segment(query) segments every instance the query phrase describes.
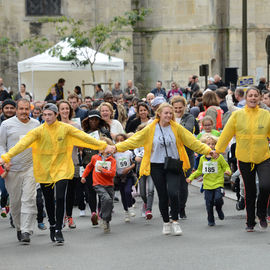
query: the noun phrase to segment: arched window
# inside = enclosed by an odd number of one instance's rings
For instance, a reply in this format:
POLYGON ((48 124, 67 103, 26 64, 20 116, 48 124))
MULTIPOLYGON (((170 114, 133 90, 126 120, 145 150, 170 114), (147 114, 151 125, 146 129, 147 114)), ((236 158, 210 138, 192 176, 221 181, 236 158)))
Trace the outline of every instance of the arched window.
POLYGON ((61 15, 61 0, 26 0, 26 16, 52 16, 61 15))

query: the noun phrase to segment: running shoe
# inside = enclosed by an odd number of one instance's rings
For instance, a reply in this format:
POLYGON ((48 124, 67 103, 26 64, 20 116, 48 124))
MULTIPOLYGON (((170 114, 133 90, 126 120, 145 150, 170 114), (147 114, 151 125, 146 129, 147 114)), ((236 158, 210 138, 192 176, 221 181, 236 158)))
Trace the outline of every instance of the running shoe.
POLYGON ((91 221, 93 226, 99 225, 98 224, 98 214, 97 216, 96 212, 93 212, 91 216, 91 221))
POLYGON ((86 216, 86 214, 85 210, 80 210, 80 217, 82 217, 86 216))
POLYGON ((41 230, 46 230, 47 228, 47 226, 42 222, 40 223, 38 223, 38 228, 41 230))
POLYGON ((76 228, 76 224, 74 222, 72 217, 68 217, 68 225, 70 229, 72 229, 76 228))
POLYGON ((182 235, 182 231, 180 225, 177 221, 173 221, 171 225, 171 231, 172 235, 173 235, 177 236, 182 235))
POLYGON ((109 221, 107 221, 103 220, 103 225, 104 233, 109 233, 110 231, 110 225, 109 221))
POLYGON ((20 243, 21 240, 21 231, 17 231, 17 238, 20 243))
POLYGON ((146 219, 148 220, 152 219, 152 212, 149 210, 145 212, 146 219))
POLYGON ((5 208, 2 208, 1 212, 1 216, 4 218, 8 217, 7 216, 7 213, 5 208))
POLYGON ((64 240, 63 235, 61 231, 62 230, 59 230, 55 231, 55 240, 57 245, 63 245, 64 244, 64 240))
POLYGON ((267 230, 268 225, 267 221, 264 217, 263 219, 260 219, 259 224, 260 228, 265 230, 266 228, 267 230))
POLYGON ((27 245, 28 244, 30 244, 30 234, 27 232, 23 232, 25 233, 21 233, 21 241, 20 242, 27 245))
POLYGON ((125 211, 125 220, 124 218, 125 222, 130 222, 130 212, 129 211, 125 211))
POLYGON ((217 209, 218 216, 220 220, 224 220, 225 215, 224 217, 224 211, 223 213, 222 209, 218 210, 217 209))
POLYGON ((185 208, 181 208, 179 212, 180 212, 179 215, 181 219, 187 219, 186 213, 185 212, 185 208))
POLYGON ((10 213, 10 224, 12 228, 16 228, 15 227, 12 216, 11 215, 10 213))
POLYGON ((52 242, 55 242, 55 226, 50 226, 50 237, 52 242))
POLYGON ((163 227, 162 234, 167 235, 171 234, 171 223, 169 222, 167 223, 163 223, 163 227))
POLYGON ((130 215, 130 217, 135 217, 136 215, 135 211, 131 208, 129 211, 130 215))
POLYGON ((215 222, 208 222, 208 226, 212 227, 216 225, 215 222))
POLYGON ((252 226, 247 226, 245 230, 247 231, 245 232, 254 232, 254 227, 252 226))

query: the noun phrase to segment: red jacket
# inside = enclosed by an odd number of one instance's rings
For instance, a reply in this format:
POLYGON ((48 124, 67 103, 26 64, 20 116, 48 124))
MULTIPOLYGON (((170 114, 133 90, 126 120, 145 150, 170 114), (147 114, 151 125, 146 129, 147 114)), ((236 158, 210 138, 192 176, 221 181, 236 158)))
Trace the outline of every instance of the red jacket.
POLYGON ((98 161, 102 162, 102 156, 98 154, 92 156, 91 162, 87 165, 83 173, 82 177, 85 178, 88 176, 91 171, 93 171, 93 186, 99 185, 106 186, 113 186, 114 184, 114 177, 116 173, 116 161, 112 156, 108 156, 104 161, 109 163, 100 164, 104 167, 103 168, 99 173, 96 168, 96 164, 98 161), (110 166, 108 167, 105 166, 110 166))

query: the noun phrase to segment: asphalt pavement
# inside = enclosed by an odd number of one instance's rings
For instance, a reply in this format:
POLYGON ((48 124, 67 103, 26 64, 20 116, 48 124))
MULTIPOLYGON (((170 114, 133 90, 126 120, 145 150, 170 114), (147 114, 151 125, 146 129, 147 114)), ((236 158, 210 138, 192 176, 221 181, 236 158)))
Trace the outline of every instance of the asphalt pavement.
POLYGON ((223 270, 231 269, 242 270, 253 270, 257 268, 269 268, 270 234, 269 229, 263 232, 257 225, 255 233, 245 233, 245 211, 238 212, 235 208, 235 201, 227 198, 224 205, 225 221, 216 220, 216 227, 208 227, 203 196, 197 187, 190 186, 189 198, 186 212, 188 220, 180 220, 180 224, 183 231, 183 236, 162 236, 162 221, 158 210, 156 193, 154 203, 153 220, 147 221, 140 216, 141 201, 138 197, 135 210, 137 216, 128 223, 124 223, 124 213, 121 203, 116 203, 114 211, 110 234, 104 234, 102 228, 95 228, 91 226, 89 209, 86 217, 79 217, 79 210, 74 208, 74 219, 77 225, 76 229, 65 228, 63 232, 65 239, 65 246, 56 246, 49 240, 49 230, 41 231, 36 228, 29 246, 23 246, 17 241, 15 230, 10 227, 8 219, 0 218, 0 270, 45 270, 49 269, 90 270, 157 270, 161 269, 202 270, 216 269, 223 270))

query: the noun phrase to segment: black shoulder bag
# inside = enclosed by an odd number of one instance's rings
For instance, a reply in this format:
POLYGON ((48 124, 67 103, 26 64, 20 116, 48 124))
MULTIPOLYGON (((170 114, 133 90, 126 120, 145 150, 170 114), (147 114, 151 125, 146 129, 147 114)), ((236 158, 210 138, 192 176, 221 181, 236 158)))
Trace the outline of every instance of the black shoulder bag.
POLYGON ((164 166, 164 169, 173 173, 178 174, 182 174, 183 172, 182 168, 183 162, 179 159, 175 159, 168 156, 168 154, 167 149, 163 132, 161 127, 160 124, 159 125, 162 135, 165 148, 166 154, 164 166))

